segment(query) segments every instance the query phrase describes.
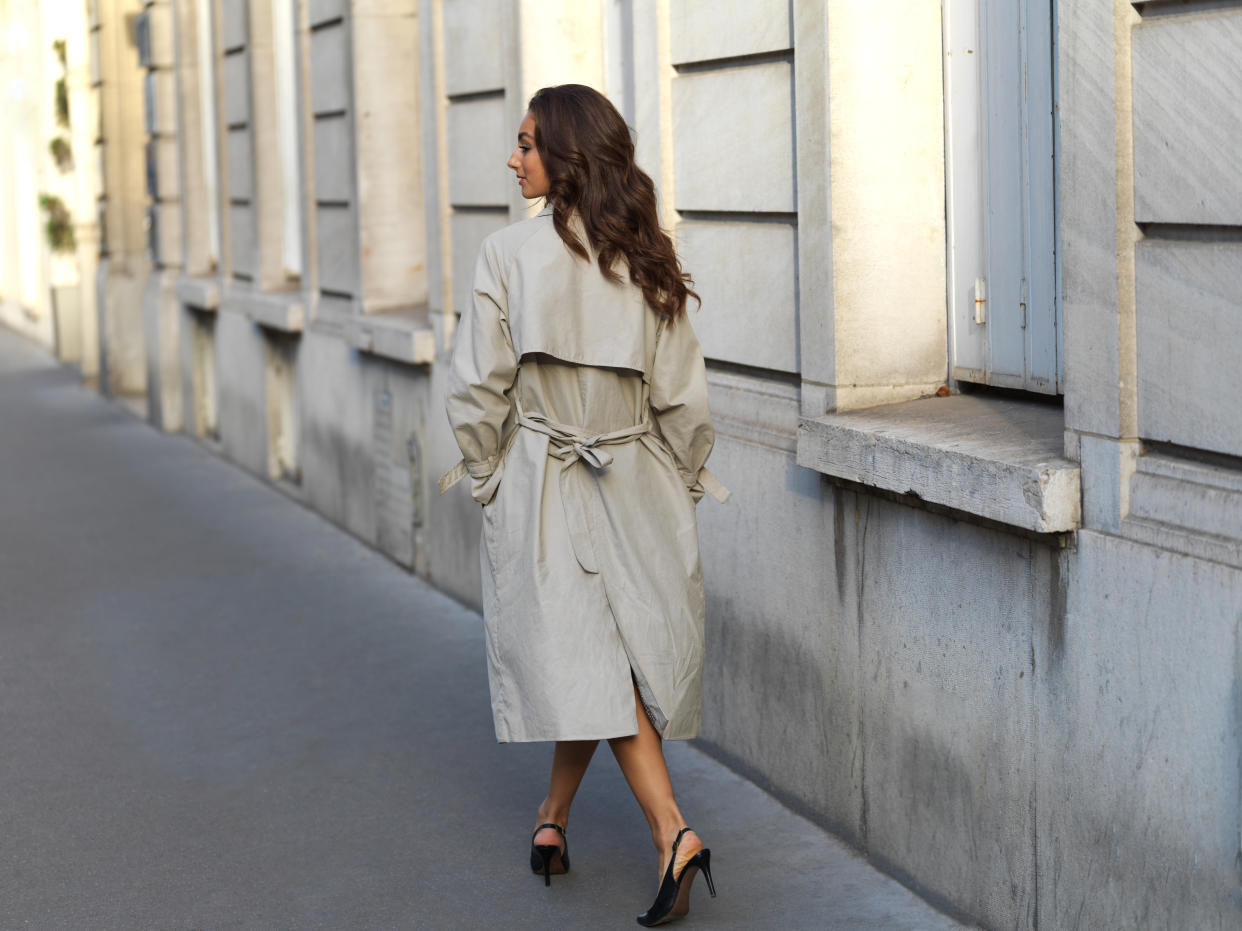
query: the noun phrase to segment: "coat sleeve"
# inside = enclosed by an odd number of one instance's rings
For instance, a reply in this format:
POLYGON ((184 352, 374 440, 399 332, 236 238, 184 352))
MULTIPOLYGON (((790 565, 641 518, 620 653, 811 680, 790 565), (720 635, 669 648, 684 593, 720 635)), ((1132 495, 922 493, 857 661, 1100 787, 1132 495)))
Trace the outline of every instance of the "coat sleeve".
POLYGON ((446 408, 449 420, 472 482, 472 495, 482 504, 488 503, 494 494, 500 477, 504 426, 510 412, 509 394, 516 376, 517 362, 508 324, 507 295, 500 266, 500 259, 491 243, 485 242, 477 259, 471 304, 464 309, 458 328, 448 376, 446 408))
POLYGON ((689 320, 683 317, 675 322, 663 322, 658 336, 650 385, 650 403, 661 432, 672 452, 682 479, 696 502, 703 496, 704 489, 699 477, 715 442, 708 404, 705 366, 699 344, 689 320))

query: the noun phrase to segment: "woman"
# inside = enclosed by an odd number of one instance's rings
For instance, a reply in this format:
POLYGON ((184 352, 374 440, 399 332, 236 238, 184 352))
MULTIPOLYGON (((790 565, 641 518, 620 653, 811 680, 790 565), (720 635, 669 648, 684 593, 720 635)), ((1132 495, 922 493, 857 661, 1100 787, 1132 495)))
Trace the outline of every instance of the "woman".
POLYGON ((476 265, 472 306, 464 308, 449 375, 447 411, 464 459, 441 483, 445 488, 469 472, 473 495, 483 506, 482 571, 489 679, 497 737, 501 741, 555 740, 549 793, 539 808, 531 855, 532 868, 545 877, 570 869, 565 832, 572 800, 600 739, 606 739, 648 820, 659 857, 660 885, 656 901, 638 920, 651 926, 686 914, 692 878, 702 871, 713 896, 709 852, 685 825, 672 791, 660 741, 696 737, 700 725, 703 610, 695 505, 706 489, 723 499, 727 494, 703 467, 714 443, 702 356, 684 310, 690 291, 670 239, 658 226, 654 185, 637 166, 627 125, 605 97, 584 85, 541 89, 531 100, 509 163, 527 199, 547 198, 543 212, 487 237, 476 265))

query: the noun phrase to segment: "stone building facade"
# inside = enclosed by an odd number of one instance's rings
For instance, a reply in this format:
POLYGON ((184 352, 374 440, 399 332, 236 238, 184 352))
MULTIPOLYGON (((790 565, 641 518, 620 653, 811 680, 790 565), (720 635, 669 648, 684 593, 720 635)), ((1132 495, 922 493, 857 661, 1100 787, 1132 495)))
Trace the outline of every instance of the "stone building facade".
POLYGON ((604 89, 634 129, 640 161, 660 187, 661 211, 704 300, 691 318, 705 350, 719 439, 711 464, 735 497, 699 507, 709 612, 703 746, 822 823, 933 901, 990 927, 1238 927, 1242 922, 1242 405, 1234 374, 1241 365, 1242 194, 1232 165, 1242 145, 1242 2, 905 0, 883 5, 831 0, 91 0, 106 242, 97 279, 100 369, 114 392, 144 391, 153 424, 192 435, 463 600, 478 603, 478 509, 462 488, 438 498, 434 480, 458 458, 443 412, 445 367, 479 241, 528 211, 504 165, 529 95, 545 84, 581 81, 604 89))

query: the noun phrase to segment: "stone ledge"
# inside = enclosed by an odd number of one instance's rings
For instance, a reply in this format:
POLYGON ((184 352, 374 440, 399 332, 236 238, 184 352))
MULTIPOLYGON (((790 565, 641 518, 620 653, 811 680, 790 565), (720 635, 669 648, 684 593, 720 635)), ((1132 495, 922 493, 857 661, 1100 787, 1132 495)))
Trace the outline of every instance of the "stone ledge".
POLYGON ((301 294, 297 292, 280 292, 268 293, 238 290, 231 290, 227 295, 227 300, 256 324, 267 328, 290 333, 300 333, 305 327, 305 312, 301 294))
POLYGON ((182 277, 177 280, 174 289, 178 300, 184 304, 202 311, 214 311, 219 308, 220 300, 220 290, 218 280, 213 278, 209 279, 182 277))
POLYGON ((350 321, 346 329, 347 341, 357 350, 411 365, 430 365, 435 361, 436 351, 435 333, 424 307, 413 310, 358 317, 350 321))
POLYGON ((933 503, 1033 532, 1056 533, 1077 530, 1081 524, 1080 468, 1063 456, 1064 422, 1062 410, 1046 403, 969 395, 933 398, 844 413, 832 414, 801 422, 798 433, 797 464, 828 475, 901 494, 911 494, 933 503))

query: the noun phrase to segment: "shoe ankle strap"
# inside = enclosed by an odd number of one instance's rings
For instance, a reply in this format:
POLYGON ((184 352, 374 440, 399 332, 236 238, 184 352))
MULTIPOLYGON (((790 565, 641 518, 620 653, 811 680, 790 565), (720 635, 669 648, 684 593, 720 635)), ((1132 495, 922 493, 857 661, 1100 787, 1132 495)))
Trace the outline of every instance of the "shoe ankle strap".
POLYGON ((555 830, 564 838, 566 834, 566 829, 558 824, 549 822, 539 825, 535 830, 536 835, 542 830, 550 828, 555 830))

